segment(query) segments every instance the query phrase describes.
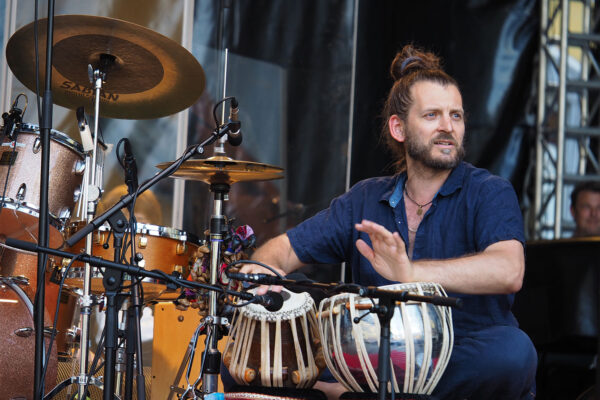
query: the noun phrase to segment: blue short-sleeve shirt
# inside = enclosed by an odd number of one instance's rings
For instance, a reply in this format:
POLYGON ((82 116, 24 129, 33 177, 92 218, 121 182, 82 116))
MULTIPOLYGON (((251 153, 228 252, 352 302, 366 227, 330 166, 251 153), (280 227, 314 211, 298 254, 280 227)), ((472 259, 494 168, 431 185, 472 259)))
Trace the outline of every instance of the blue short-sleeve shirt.
MULTIPOLYGON (((435 197, 418 228, 413 251, 413 260, 454 258, 483 251, 490 245, 499 241, 514 239, 524 243, 523 221, 515 191, 507 180, 493 175, 487 171, 462 161, 451 173, 435 197)), ((293 249, 300 260, 305 263, 336 263, 346 261, 351 265, 353 280, 362 285, 383 285, 393 283, 377 273, 366 259, 356 250, 355 241, 360 238, 371 244, 368 235, 355 230, 354 225, 365 218, 382 225, 392 232, 397 231, 408 244, 407 218, 404 205, 403 190, 407 174, 403 173, 399 175, 367 179, 356 184, 346 193, 334 199, 330 206, 287 232, 293 249)), ((515 295, 471 295, 448 293, 463 299, 463 308, 453 310, 454 329, 457 333, 491 325, 518 325, 510 310, 515 295)), ((480 265, 483 270, 487 265, 480 265)))

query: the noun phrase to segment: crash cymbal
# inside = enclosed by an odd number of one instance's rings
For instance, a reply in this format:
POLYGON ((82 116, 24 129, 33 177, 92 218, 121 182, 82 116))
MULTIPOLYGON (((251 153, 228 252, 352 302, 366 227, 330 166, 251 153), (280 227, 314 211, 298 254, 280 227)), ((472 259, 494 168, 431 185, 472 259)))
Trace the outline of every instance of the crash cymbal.
MULTIPOLYGON (((228 157, 222 156, 217 156, 206 159, 194 160, 189 160, 183 163, 179 169, 171 176, 177 178, 201 181, 210 184, 224 183, 229 184, 239 182, 272 180, 283 178, 283 169, 278 167, 256 162, 234 160, 228 157)), ((157 168, 164 169, 171 165, 172 162, 157 164, 157 168)))
MULTIPOLYGON (((191 106, 199 97, 205 86, 205 77, 202 68, 193 55, 173 40, 142 26, 121 20, 87 15, 59 15, 54 18, 52 87, 54 103, 72 109, 83 106, 89 111, 93 110, 93 88, 88 75, 88 64, 107 73, 100 100, 100 115, 106 117, 132 119, 156 118, 173 114, 191 106)), ((8 64, 14 74, 26 87, 35 92, 34 24, 30 23, 15 32, 7 43, 6 54, 8 64)), ((38 22, 40 86, 43 92, 45 83, 46 35, 47 18, 38 22)))

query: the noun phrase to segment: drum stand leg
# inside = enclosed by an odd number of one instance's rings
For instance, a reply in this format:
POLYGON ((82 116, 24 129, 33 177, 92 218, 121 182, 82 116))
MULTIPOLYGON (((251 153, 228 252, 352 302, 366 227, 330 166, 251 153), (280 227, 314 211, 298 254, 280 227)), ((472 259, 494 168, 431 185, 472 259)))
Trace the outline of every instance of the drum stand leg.
POLYGON ((200 333, 206 325, 204 320, 197 328, 189 342, 186 352, 183 357, 182 361, 175 377, 173 383, 170 387, 170 391, 167 400, 172 400, 173 394, 178 393, 182 395, 181 398, 191 390, 194 397, 195 395, 195 387, 198 383, 198 379, 193 385, 190 385, 189 378, 194 359, 198 338, 200 333), (178 387, 179 382, 182 376, 184 371, 186 371, 186 388, 185 390, 178 387))

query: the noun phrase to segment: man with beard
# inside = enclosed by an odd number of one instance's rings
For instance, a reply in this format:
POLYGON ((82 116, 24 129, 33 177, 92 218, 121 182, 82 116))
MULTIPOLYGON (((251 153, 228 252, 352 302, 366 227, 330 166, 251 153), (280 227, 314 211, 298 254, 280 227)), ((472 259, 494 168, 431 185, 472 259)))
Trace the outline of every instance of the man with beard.
MULTIPOLYGON (((382 113, 387 122, 383 135, 397 159, 397 175, 368 179, 355 184, 348 192, 332 201, 330 206, 286 233, 271 240, 255 252, 253 258, 276 268, 284 275, 306 264, 350 262, 355 283, 378 286, 398 282, 438 282, 453 296, 462 297, 464 308, 453 310, 454 346, 449 364, 433 395, 440 399, 529 399, 535 397, 536 352, 527 335, 517 328, 517 323, 510 310, 515 292, 521 288, 524 270, 523 223, 515 192, 509 182, 462 161, 465 126, 462 98, 456 81, 444 72, 437 57, 408 45, 396 55, 390 71, 395 80, 382 113)), ((331 400, 344 391, 340 384, 319 382, 315 387, 325 392, 331 400)), ((258 266, 246 265, 241 272, 249 273, 266 272, 258 266)))

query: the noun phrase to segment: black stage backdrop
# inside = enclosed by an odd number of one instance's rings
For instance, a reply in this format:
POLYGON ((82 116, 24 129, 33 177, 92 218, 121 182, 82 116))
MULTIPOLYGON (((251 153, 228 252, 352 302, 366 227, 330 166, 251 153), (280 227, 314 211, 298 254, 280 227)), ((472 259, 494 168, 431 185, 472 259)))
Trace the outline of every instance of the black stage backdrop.
POLYGON ((393 160, 381 156, 383 146, 375 146, 382 122, 378 117, 387 93, 392 84, 388 70, 395 53, 407 42, 432 50, 443 58, 446 71, 457 80, 460 86, 467 115, 466 160, 511 180, 519 195, 523 184, 524 172, 529 162, 529 151, 533 122, 527 106, 531 96, 533 71, 538 41, 538 3, 533 0, 487 0, 471 1, 426 0, 415 2, 383 1, 360 1, 355 114, 354 119, 355 130, 352 161, 352 182, 388 171, 393 160))
MULTIPOLYGON (((206 70, 209 88, 193 111, 189 139, 196 143, 211 126, 210 110, 218 96, 219 59, 222 47, 229 47, 228 93, 238 96, 246 131, 242 149, 229 149, 232 157, 279 164, 286 169, 286 183, 234 184, 228 211, 240 223, 249 223, 258 231, 261 243, 327 206, 331 199, 345 191, 347 147, 351 142, 350 182, 390 173, 392 161, 380 141, 381 121, 379 117, 383 102, 392 83, 388 70, 395 53, 407 42, 433 50, 444 59, 446 69, 460 84, 467 113, 467 161, 510 179, 520 196, 527 166, 535 160, 530 157, 533 117, 528 103, 531 97, 538 36, 538 3, 533 0, 488 0, 358 1, 355 95, 354 110, 350 110, 355 2, 351 0, 320 1, 250 0, 217 1, 197 0, 195 15, 194 52, 206 70), (275 141, 282 142, 266 153, 265 148, 275 141), (278 129, 263 129, 272 121, 278 129), (351 120, 353 129, 352 141, 348 140, 351 120)), ((206 195, 206 185, 187 182, 185 230, 200 232, 208 225, 210 197, 206 195)))

